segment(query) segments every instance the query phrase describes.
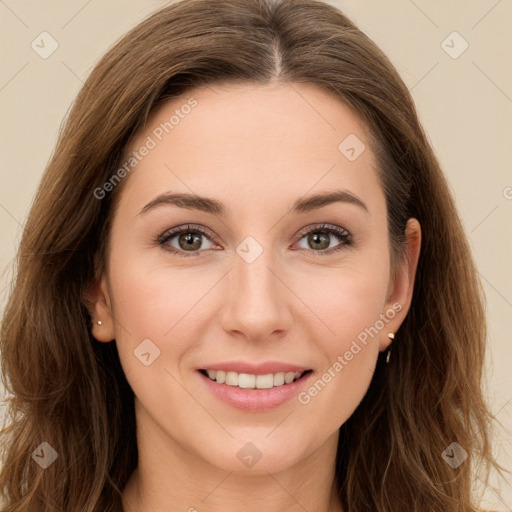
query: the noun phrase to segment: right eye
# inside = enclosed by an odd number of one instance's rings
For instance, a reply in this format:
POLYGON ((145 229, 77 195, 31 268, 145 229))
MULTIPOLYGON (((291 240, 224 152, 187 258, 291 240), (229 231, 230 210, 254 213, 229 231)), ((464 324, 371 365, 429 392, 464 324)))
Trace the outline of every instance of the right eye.
POLYGON ((211 237, 203 228, 194 226, 188 225, 185 227, 181 227, 173 228, 162 235, 158 238, 158 243, 171 253, 186 257, 191 256, 199 256, 199 250, 202 245, 202 237, 206 238, 212 244, 211 237))

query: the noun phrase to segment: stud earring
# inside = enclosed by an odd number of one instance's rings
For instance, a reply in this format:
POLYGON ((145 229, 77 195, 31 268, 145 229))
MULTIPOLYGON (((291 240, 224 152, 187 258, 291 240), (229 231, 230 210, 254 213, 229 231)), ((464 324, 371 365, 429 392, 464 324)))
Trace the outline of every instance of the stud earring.
POLYGON ((97 321, 98 326, 101 326, 102 325, 102 321, 100 320, 97 321))
MULTIPOLYGON (((391 344, 388 348, 386 359, 386 364, 388 364, 390 360, 391 352, 391 344)), ((394 340, 395 336, 395 334, 391 332, 387 334, 388 338, 390 338, 390 340, 394 340)))

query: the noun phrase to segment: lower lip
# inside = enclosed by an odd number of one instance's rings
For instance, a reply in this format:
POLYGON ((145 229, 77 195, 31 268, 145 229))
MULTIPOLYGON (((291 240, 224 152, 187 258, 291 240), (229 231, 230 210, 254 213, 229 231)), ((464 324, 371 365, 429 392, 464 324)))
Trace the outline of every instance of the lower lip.
POLYGON ((226 384, 222 384, 212 380, 198 371, 197 372, 207 387, 217 398, 233 407, 243 410, 253 412, 262 412, 271 410, 282 405, 298 394, 312 376, 313 372, 304 375, 297 381, 268 389, 246 389, 235 386, 230 386, 226 384))

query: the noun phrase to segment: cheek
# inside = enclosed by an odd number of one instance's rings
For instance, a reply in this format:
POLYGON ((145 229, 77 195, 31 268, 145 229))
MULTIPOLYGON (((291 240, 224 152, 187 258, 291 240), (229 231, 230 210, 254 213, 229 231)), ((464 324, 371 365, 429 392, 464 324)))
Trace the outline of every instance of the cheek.
POLYGON ((385 335, 385 322, 382 320, 388 282, 388 267, 386 261, 376 259, 363 265, 359 262, 326 272, 320 269, 308 279, 309 286, 304 286, 297 292, 311 308, 315 315, 308 320, 306 327, 315 343, 311 350, 321 350, 324 355, 325 365, 318 371, 317 378, 298 398, 299 402, 312 410, 321 411, 330 411, 329 420, 331 428, 337 428, 349 418, 364 396, 372 380, 379 349, 379 337, 385 335), (311 330, 311 325, 315 325, 315 330, 311 330))
MULTIPOLYGON (((348 348, 352 339, 356 338, 378 322, 385 303, 388 284, 388 274, 389 270, 387 261, 353 261, 337 268, 318 268, 309 270, 307 281, 301 284, 298 279, 294 291, 312 311, 304 310, 307 322, 311 323, 316 315, 318 327, 318 335, 327 351, 332 354, 348 348)), ((363 333, 359 338, 365 338, 363 333)))
POLYGON ((203 322, 198 317, 201 313, 201 299, 215 283, 216 276, 198 270, 172 269, 165 267, 139 255, 118 260, 120 264, 111 267, 110 280, 113 298, 113 309, 116 325, 116 342, 122 367, 127 379, 137 398, 153 419, 165 429, 169 429, 169 417, 166 411, 173 410, 173 431, 187 431, 190 427, 190 418, 202 414, 198 404, 183 388, 183 375, 181 365, 187 354, 203 337, 199 330, 203 322))
POLYGON ((142 243, 134 235, 130 235, 127 227, 125 237, 118 240, 117 246, 111 255, 110 283, 113 290, 113 308, 116 319, 120 324, 126 325, 133 334, 146 336, 150 332, 158 338, 163 337, 189 311, 193 314, 193 306, 207 291, 214 279, 211 270, 207 272, 205 266, 195 264, 193 256, 180 260, 169 257, 162 248, 154 247, 138 247, 142 243))
POLYGON ((151 366, 172 369, 190 347, 190 339, 200 339, 195 333, 198 323, 197 316, 201 309, 201 299, 215 283, 216 277, 210 273, 199 270, 199 266, 194 269, 176 268, 172 269, 135 252, 130 256, 128 251, 124 253, 127 257, 120 257, 124 251, 112 252, 110 283, 112 291, 112 308, 115 321, 115 336, 121 361, 126 374, 135 371, 134 376, 146 370, 134 356, 142 342, 149 339, 153 345, 146 342, 151 352, 159 356, 151 366))

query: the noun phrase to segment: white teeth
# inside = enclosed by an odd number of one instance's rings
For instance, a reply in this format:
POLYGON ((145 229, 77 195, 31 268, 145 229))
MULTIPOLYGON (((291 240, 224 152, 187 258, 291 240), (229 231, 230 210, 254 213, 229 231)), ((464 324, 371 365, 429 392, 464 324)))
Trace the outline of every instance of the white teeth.
POLYGON ((280 386, 284 384, 284 372, 282 372, 274 374, 274 383, 273 381, 274 386, 280 386))
POLYGON ((273 381, 274 375, 272 374, 266 374, 264 375, 257 375, 256 378, 256 388, 261 389, 268 389, 273 387, 274 386, 273 381))
POLYGON ((293 372, 286 372, 284 378, 286 384, 290 383, 294 380, 295 376, 295 373, 293 372))
POLYGON ((243 374, 239 374, 238 379, 238 386, 241 388, 252 389, 256 387, 256 385, 257 379, 255 375, 245 374, 241 373, 243 374))
POLYGON ((238 386, 238 374, 235 372, 228 372, 226 373, 225 384, 232 386, 238 386))
POLYGON ((273 387, 278 387, 292 382, 300 378, 304 374, 301 372, 280 372, 273 374, 258 375, 243 373, 239 373, 230 371, 226 372, 218 370, 206 370, 208 377, 212 380, 232 386, 237 386, 244 389, 269 389, 273 387))

